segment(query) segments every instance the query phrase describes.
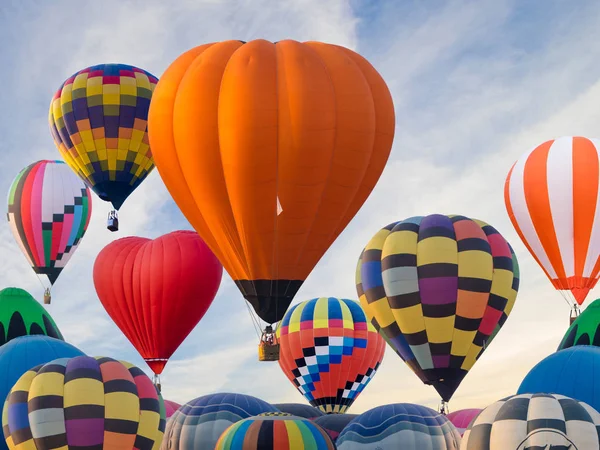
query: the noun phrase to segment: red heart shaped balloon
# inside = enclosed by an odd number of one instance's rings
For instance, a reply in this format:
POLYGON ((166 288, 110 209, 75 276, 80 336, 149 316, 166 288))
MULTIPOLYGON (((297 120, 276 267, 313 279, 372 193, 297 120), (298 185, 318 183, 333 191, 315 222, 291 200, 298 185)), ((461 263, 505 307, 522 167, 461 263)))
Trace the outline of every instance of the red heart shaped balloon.
POLYGON ((168 360, 205 314, 216 294, 222 277, 222 265, 197 233, 190 231, 177 231, 162 236, 154 240, 138 237, 126 237, 112 242, 99 253, 94 264, 93 276, 97 295, 109 315, 157 375, 162 372, 168 360))

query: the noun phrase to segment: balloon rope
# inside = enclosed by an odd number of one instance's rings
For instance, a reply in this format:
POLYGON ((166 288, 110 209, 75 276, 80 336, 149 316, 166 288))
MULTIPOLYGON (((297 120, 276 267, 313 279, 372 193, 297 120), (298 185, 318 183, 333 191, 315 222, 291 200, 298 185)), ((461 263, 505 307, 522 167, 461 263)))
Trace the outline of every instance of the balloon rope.
POLYGON ((259 339, 259 341, 262 336, 262 329, 260 323, 256 317, 254 315, 250 307, 248 302, 244 299, 244 303, 245 303, 248 310, 254 326, 256 332, 259 339))

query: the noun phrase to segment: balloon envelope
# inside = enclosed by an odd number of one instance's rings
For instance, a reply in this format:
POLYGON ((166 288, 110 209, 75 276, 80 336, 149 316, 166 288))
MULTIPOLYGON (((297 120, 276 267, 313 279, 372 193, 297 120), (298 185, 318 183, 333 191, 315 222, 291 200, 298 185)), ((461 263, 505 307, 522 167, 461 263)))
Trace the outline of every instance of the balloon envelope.
POLYGON ((1 346, 17 337, 29 335, 44 335, 61 340, 64 340, 63 336, 50 315, 29 293, 22 289, 10 287, 0 290, 0 346, 1 346))
POLYGON ((590 289, 595 286, 600 275, 600 235, 597 230, 600 179, 599 164, 600 140, 569 136, 547 141, 525 154, 513 165, 506 179, 504 196, 508 214, 520 238, 541 267, 557 290, 570 292, 579 306, 583 303, 590 289))
POLYGON ((457 429, 462 437, 471 422, 483 409, 474 409, 465 409, 452 412, 446 415, 447 419, 451 421, 452 423, 457 429))
POLYGON ((237 450, 243 441, 243 448, 289 450, 303 449, 308 450, 335 450, 335 445, 326 432, 317 425, 307 419, 291 416, 271 416, 267 417, 253 417, 242 420, 230 426, 221 436, 214 450, 237 450))
POLYGON ((485 408, 465 431, 460 450, 477 450, 481 449, 494 450, 566 450, 596 450, 600 449, 600 443, 597 430, 600 425, 600 414, 587 404, 560 395, 550 394, 523 394, 505 398, 485 408))
POLYGON ((166 419, 170 418, 181 405, 173 401, 168 400, 164 400, 165 407, 166 411, 166 419))
POLYGON ((124 64, 101 64, 80 70, 65 81, 55 94, 50 105, 49 116, 50 130, 56 146, 68 165, 102 200, 110 202, 117 211, 126 199, 148 175, 154 167, 147 134, 147 121, 150 102, 157 78, 142 69, 124 64))
MULTIPOLYGON (((33 367, 43 364, 58 358, 66 358, 84 355, 85 354, 72 345, 57 339, 40 335, 30 335, 16 338, 4 345, 0 347, 0 405, 3 405, 10 390, 23 374, 33 367)), ((0 449, 3 450, 7 448, 4 440, 0 439, 0 449)))
POLYGON ((369 450, 377 448, 383 450, 420 450, 424 449, 447 450, 459 450, 461 438, 457 430, 446 417, 428 408, 419 405, 398 403, 376 407, 361 414, 345 427, 337 439, 336 444, 339 450, 369 450))
POLYGON ((281 41, 274 43, 259 39, 246 43, 233 40, 199 46, 181 55, 167 68, 156 88, 149 113, 149 134, 155 162, 165 184, 185 216, 215 253, 260 318, 268 323, 280 322, 297 291, 320 259, 364 203, 378 180, 388 159, 395 129, 395 119, 392 97, 383 79, 363 57, 343 47, 316 42, 281 41))
POLYGON ((517 394, 544 393, 550 393, 564 395, 588 404, 597 410, 600 410, 600 380, 592 374, 600 373, 600 348, 592 346, 574 346, 550 355, 537 364, 524 378, 518 390, 517 394))
POLYGON ((348 424, 354 419, 359 416, 356 414, 329 414, 313 419, 314 422, 326 431, 335 443, 339 435, 348 424))
POLYGON ((585 309, 575 320, 570 326, 558 347, 559 351, 573 346, 584 345, 589 345, 600 346, 600 299, 596 299, 595 301, 588 305, 585 309))
POLYGON ((304 418, 309 419, 313 419, 324 415, 324 413, 318 409, 312 406, 304 404, 296 403, 280 403, 278 404, 273 404, 277 409, 283 412, 291 414, 295 416, 304 418))
POLYGON ((161 450, 213 450, 220 436, 230 425, 243 419, 267 412, 279 412, 275 407, 264 401, 252 396, 232 393, 216 393, 197 398, 181 406, 168 421, 161 450))
POLYGON ((99 253, 94 264, 94 284, 100 301, 112 319, 138 351, 155 373, 160 374, 171 356, 205 314, 216 295, 222 276, 222 266, 197 233, 190 231, 177 231, 162 236, 154 240, 138 237, 126 237, 112 242, 99 253))
POLYGON ((36 274, 46 275, 51 284, 54 283, 76 250, 87 229, 92 211, 92 204, 89 190, 83 182, 75 176, 63 161, 42 160, 29 165, 18 174, 11 186, 8 198, 8 220, 14 237, 26 258, 36 274))
POLYGON ((280 355, 279 364, 283 372, 310 404, 326 413, 343 413, 349 408, 375 375, 382 361, 386 344, 369 322, 359 303, 352 300, 322 297, 306 301, 293 306, 286 314, 278 331, 280 335, 280 355))
POLYGON ((448 402, 464 378, 504 324, 514 305, 519 285, 519 271, 516 257, 508 242, 491 226, 484 222, 462 216, 433 214, 425 217, 418 216, 390 224, 376 233, 361 253, 356 270, 356 286, 360 301, 369 319, 392 347, 423 382, 433 386, 444 400, 448 402))
POLYGON ((103 357, 78 356, 78 357, 57 359, 31 369, 20 378, 11 391, 4 406, 3 415, 3 432, 10 450, 21 448, 45 449, 49 448, 78 449, 82 447, 113 448, 136 448, 140 450, 152 450, 155 440, 163 434, 159 431, 160 419, 160 404, 157 392, 150 379, 138 368, 130 364, 103 357))

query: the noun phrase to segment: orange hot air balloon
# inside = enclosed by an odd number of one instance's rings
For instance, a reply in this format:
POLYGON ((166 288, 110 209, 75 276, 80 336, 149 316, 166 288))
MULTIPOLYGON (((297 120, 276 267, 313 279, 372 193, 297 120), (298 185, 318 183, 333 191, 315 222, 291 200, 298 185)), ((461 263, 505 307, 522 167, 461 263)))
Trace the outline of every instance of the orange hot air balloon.
POLYGON ((596 284, 600 276, 600 194, 600 140, 569 136, 547 141, 522 156, 512 167, 507 177, 505 187, 505 201, 508 214, 517 232, 525 245, 549 278, 555 288, 560 291, 572 308, 571 323, 579 313, 579 307, 585 300, 589 292, 596 284))
POLYGON ((377 182, 389 157, 395 128, 394 108, 390 93, 382 77, 362 56, 341 46, 312 42, 254 40, 250 42, 228 41, 203 45, 189 50, 174 61, 162 76, 154 92, 149 114, 149 137, 156 166, 173 198, 189 221, 219 259, 260 318, 270 324, 281 320, 294 296, 315 265, 361 207, 377 182))

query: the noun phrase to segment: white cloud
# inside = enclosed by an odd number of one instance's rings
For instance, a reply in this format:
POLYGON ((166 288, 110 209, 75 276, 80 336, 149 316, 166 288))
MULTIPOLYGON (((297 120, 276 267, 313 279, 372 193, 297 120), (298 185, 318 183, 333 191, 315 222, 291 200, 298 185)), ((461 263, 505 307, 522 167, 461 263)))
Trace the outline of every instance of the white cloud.
MULTIPOLYGON (((594 78, 600 68, 600 31, 593 21, 599 7, 591 3, 564 16, 556 12, 548 22, 520 16, 516 2, 454 2, 444 7, 414 10, 390 1, 377 18, 359 18, 345 1, 189 1, 168 5, 163 2, 107 2, 85 3, 71 2, 57 14, 49 10, 31 11, 13 5, 15 17, 31 31, 7 43, 9 63, 0 72, 12 91, 1 94, 16 107, 0 124, 5 139, 0 148, 8 156, 0 160, 0 188, 5 189, 20 168, 39 158, 57 158, 46 124, 47 106, 56 86, 74 71, 104 61, 127 62, 144 68, 159 76, 175 56, 199 43, 235 38, 322 40, 358 49, 383 73, 394 95, 398 127, 392 158, 371 198, 317 266, 297 296, 298 301, 319 296, 356 297, 353 278, 356 260, 365 243, 377 230, 388 223, 417 214, 458 213, 490 222, 509 240, 517 252, 521 267, 521 289, 515 308, 504 329, 465 380, 451 403, 452 409, 483 406, 515 392, 526 371, 556 347, 567 326, 568 309, 522 245, 505 212, 502 183, 513 161, 532 146, 562 134, 600 135, 600 85, 594 78), (544 35, 534 50, 527 33, 544 35), (544 27, 553 27, 562 33, 548 33, 544 27)), ((303 402, 276 363, 259 363, 256 359, 257 339, 241 295, 225 274, 219 295, 201 323, 174 355, 163 376, 164 397, 179 401, 221 390, 249 393, 273 402, 303 402)), ((88 233, 56 285, 50 310, 66 337, 90 354, 102 354, 129 360, 149 372, 133 348, 112 323, 96 297, 92 281, 92 265, 97 252, 113 238, 136 234, 153 238, 174 228, 189 228, 173 204, 155 171, 126 203, 121 214, 121 232, 112 235, 104 227, 109 206, 94 196, 94 214, 88 233)), ((382 403, 409 401, 437 408, 438 399, 434 389, 423 385, 390 349, 379 372, 351 411, 360 412, 382 403)), ((41 296, 41 290, 7 228, 0 228, 0 279, 3 286, 18 285, 41 296)))

